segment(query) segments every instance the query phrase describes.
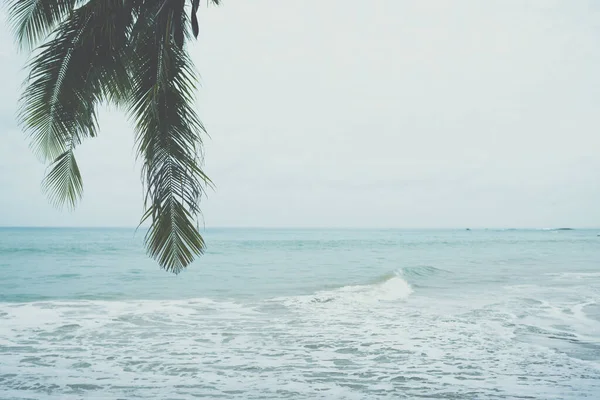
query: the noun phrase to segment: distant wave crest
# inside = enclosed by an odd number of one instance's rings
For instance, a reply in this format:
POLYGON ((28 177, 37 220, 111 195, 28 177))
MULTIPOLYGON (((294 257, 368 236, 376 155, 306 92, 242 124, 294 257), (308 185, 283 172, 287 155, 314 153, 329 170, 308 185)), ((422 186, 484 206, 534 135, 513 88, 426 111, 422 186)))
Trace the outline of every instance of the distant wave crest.
POLYGON ((444 274, 449 274, 449 271, 431 266, 414 266, 410 267, 402 267, 397 273, 408 279, 416 279, 425 278, 437 275, 444 274))
POLYGON ((328 307, 343 308, 353 308, 368 305, 372 305, 381 302, 391 302, 403 300, 409 296, 413 291, 412 286, 399 274, 395 273, 386 275, 374 283, 362 285, 350 285, 341 287, 336 289, 320 291, 312 295, 296 296, 281 299, 286 306, 297 307, 313 307, 316 305, 328 307))

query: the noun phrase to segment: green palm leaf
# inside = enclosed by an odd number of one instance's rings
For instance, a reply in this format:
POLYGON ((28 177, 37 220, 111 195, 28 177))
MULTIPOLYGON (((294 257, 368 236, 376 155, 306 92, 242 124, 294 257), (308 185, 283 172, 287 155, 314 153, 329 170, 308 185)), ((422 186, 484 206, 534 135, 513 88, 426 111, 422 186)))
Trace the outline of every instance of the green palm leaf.
POLYGON ((143 171, 147 191, 146 200, 147 209, 143 219, 152 218, 152 223, 146 238, 149 254, 168 270, 178 272, 192 261, 195 255, 203 252, 205 244, 193 221, 199 214, 198 203, 206 185, 211 183, 200 168, 201 160, 199 150, 204 129, 193 107, 196 82, 192 63, 182 46, 185 34, 182 30, 185 25, 186 18, 183 0, 172 0, 167 4, 162 4, 156 13, 148 13, 137 20, 133 30, 133 44, 135 52, 133 67, 134 87, 131 114, 136 124, 138 150, 144 160, 143 171))
POLYGON ((74 9, 77 3, 81 3, 81 0, 18 0, 13 1, 9 9, 10 20, 18 43, 24 48, 32 49, 54 29, 63 19, 67 15, 74 9))
MULTIPOLYGON (((196 73, 185 44, 192 36, 190 24, 195 37, 198 31, 196 16, 199 4, 197 0, 145 0, 9 0, 9 13, 17 41, 24 47, 30 48, 44 41, 29 64, 30 72, 21 101, 20 121, 32 139, 32 147, 41 159, 51 165, 42 187, 54 205, 74 207, 83 194, 83 182, 75 157, 75 150, 84 139, 96 136, 98 131, 96 112, 98 105, 104 102, 116 104, 128 110, 134 123, 139 157, 143 160, 143 179, 146 189, 144 221, 152 221, 145 240, 148 252, 165 269, 178 273, 204 251, 205 243, 199 232, 197 221, 200 215, 199 202, 211 182, 202 170, 202 136, 205 132, 194 107, 194 96, 197 86, 196 73), (191 6, 191 17, 186 13, 191 6)), ((219 0, 209 0, 217 5, 219 0)))
POLYGON ((82 180, 75 160, 73 151, 83 138, 96 135, 96 116, 95 111, 96 103, 91 82, 86 80, 85 68, 81 68, 81 63, 85 63, 86 54, 78 45, 89 23, 89 18, 78 18, 74 16, 56 32, 56 37, 44 45, 39 53, 30 64, 31 71, 25 93, 22 99, 21 121, 32 138, 32 147, 41 159, 53 162, 54 167, 44 181, 43 186, 53 204, 60 207, 66 203, 73 207, 82 195, 82 180))
POLYGON ((82 179, 74 154, 74 149, 70 148, 58 157, 53 164, 51 171, 47 175, 43 182, 43 189, 47 192, 52 203, 57 207, 61 207, 67 205, 71 208, 75 207, 83 192, 83 184, 82 179))
POLYGON ((95 0, 74 11, 55 33, 53 38, 41 47, 40 51, 30 64, 31 72, 28 78, 26 91, 22 99, 21 121, 32 138, 32 147, 43 161, 52 161, 58 168, 52 170, 52 179, 46 178, 43 186, 54 204, 60 207, 67 203, 73 208, 82 194, 81 178, 77 169, 73 152, 84 138, 97 136, 96 107, 103 98, 118 99, 125 97, 127 89, 121 82, 128 82, 126 70, 122 63, 123 57, 114 57, 114 53, 125 52, 124 48, 115 47, 125 39, 124 27, 131 24, 131 11, 125 14, 130 18, 111 18, 109 6, 123 3, 115 0, 95 0), (71 162, 64 158, 67 153, 71 162))

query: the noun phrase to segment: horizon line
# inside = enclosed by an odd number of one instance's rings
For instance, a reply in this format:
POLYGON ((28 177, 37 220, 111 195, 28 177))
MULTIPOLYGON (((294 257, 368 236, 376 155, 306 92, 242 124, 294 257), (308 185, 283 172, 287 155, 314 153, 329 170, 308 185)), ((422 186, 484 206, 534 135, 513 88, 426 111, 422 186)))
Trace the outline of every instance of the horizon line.
MULTIPOLYGON (((493 226, 483 227, 471 227, 467 226, 457 227, 386 227, 364 226, 217 226, 205 227, 200 230, 225 229, 239 230, 243 229, 266 230, 333 230, 337 229, 342 230, 556 230, 560 229, 573 230, 591 230, 600 229, 600 226, 570 226, 545 227, 497 227, 493 226)), ((150 226, 92 226, 75 226, 71 225, 67 226, 56 226, 48 225, 44 226, 30 225, 0 225, 0 229, 130 229, 134 230, 141 229, 148 229, 150 226)))

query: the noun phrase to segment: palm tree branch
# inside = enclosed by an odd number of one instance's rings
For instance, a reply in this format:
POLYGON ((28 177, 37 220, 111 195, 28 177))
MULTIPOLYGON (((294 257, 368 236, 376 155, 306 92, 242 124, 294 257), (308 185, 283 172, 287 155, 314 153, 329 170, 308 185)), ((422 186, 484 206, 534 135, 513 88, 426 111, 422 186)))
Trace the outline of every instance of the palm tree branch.
POLYGON ((89 18, 79 18, 74 15, 57 30, 56 37, 44 45, 39 53, 30 63, 31 71, 26 82, 27 87, 21 100, 20 120, 32 137, 32 145, 34 149, 43 160, 54 160, 66 150, 69 143, 80 142, 84 136, 95 136, 95 98, 90 91, 90 83, 87 79, 90 65, 85 59, 86 48, 77 45, 89 23, 89 18))
POLYGON ((119 11, 118 6, 126 7, 121 0, 92 0, 73 12, 60 26, 51 40, 42 47, 38 55, 32 60, 28 86, 22 99, 21 122, 32 137, 32 147, 45 162, 51 161, 54 166, 42 184, 53 204, 58 206, 67 205, 72 208, 80 198, 82 193, 81 177, 74 156, 74 150, 85 137, 95 137, 97 129, 96 108, 102 100, 115 101, 128 97, 129 77, 124 63, 126 59, 126 35, 132 24, 131 10, 127 7, 119 11))
POLYGON ((43 189, 48 196, 51 202, 55 207, 59 208, 65 205, 72 209, 76 206, 77 202, 81 197, 83 193, 83 184, 81 174, 74 155, 74 147, 71 146, 53 162, 52 168, 45 178, 42 184, 43 189))
MULTIPOLYGON (((83 192, 83 181, 75 157, 75 149, 85 138, 97 136, 96 108, 102 101, 126 106, 135 124, 137 153, 143 160, 142 176, 145 186, 145 210, 141 221, 152 221, 145 239, 148 252, 165 269, 178 273, 204 251, 205 245, 197 224, 201 214, 199 203, 206 189, 213 184, 203 171, 202 136, 205 131, 194 106, 194 94, 197 86, 196 73, 186 49, 186 41, 198 34, 196 14, 200 1, 191 0, 192 16, 187 13, 185 0, 8 0, 10 20, 17 40, 23 48, 33 49, 40 41, 45 41, 36 51, 29 65, 30 72, 21 101, 20 121, 32 139, 32 147, 43 160, 50 163, 49 171, 43 182, 43 188, 54 205, 74 207, 83 192)), ((210 4, 219 4, 220 0, 206 0, 210 4)))
POLYGON ((74 10, 77 5, 84 2, 84 0, 11 0, 9 3, 9 19, 16 39, 21 48, 32 50, 41 40, 46 38, 62 21, 66 17, 74 10))
POLYGON ((131 106, 131 114, 136 124, 138 152, 143 159, 143 177, 146 189, 146 210, 141 221, 151 220, 151 226, 145 238, 148 252, 164 268, 177 274, 193 261, 194 257, 204 251, 205 243, 195 223, 199 215, 199 201, 210 181, 201 169, 201 134, 205 131, 194 109, 194 90, 197 85, 193 65, 180 41, 186 35, 180 31, 185 25, 184 0, 172 0, 160 5, 160 11, 151 19, 138 19, 134 28, 135 63, 134 68, 134 101, 131 106))

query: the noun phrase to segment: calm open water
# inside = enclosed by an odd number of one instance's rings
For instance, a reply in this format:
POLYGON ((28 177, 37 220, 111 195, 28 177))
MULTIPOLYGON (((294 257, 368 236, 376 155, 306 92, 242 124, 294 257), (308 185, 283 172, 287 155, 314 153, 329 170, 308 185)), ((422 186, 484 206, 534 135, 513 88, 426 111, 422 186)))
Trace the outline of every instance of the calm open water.
POLYGON ((208 253, 178 277, 161 270, 143 254, 142 233, 127 229, 0 229, 0 399, 354 399, 600 399, 600 231, 509 231, 283 230, 207 230, 208 253))

